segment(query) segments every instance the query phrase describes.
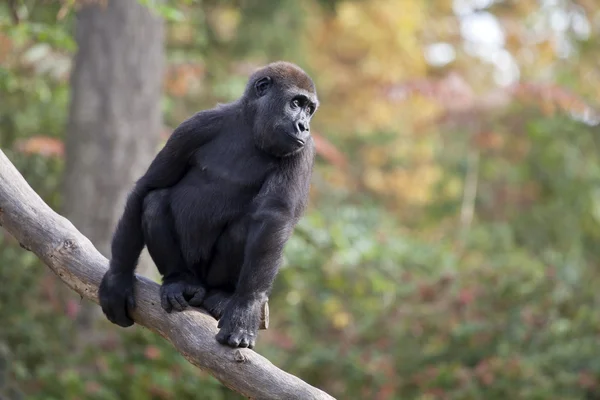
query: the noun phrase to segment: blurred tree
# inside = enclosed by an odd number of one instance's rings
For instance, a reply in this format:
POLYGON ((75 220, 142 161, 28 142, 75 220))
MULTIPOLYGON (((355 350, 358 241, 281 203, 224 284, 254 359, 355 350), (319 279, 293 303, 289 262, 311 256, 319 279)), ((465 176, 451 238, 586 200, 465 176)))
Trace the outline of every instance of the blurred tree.
MULTIPOLYGON (((77 15, 76 38, 78 48, 71 77, 72 91, 69 120, 67 129, 64 213, 80 231, 89 237, 102 254, 110 257, 110 242, 113 230, 121 214, 127 194, 133 183, 145 170, 156 153, 161 126, 161 102, 164 62, 164 29, 162 19, 135 0, 125 0, 83 4, 77 15)), ((99 309, 94 304, 80 313, 81 322, 87 326, 99 309)))

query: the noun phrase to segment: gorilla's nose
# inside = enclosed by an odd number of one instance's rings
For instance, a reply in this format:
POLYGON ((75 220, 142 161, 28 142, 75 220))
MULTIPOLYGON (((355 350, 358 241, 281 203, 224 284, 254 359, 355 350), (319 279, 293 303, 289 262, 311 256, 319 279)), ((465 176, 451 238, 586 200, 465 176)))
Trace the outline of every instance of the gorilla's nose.
POLYGON ((296 125, 297 133, 300 134, 304 133, 308 131, 308 124, 306 124, 302 122, 298 122, 296 125))

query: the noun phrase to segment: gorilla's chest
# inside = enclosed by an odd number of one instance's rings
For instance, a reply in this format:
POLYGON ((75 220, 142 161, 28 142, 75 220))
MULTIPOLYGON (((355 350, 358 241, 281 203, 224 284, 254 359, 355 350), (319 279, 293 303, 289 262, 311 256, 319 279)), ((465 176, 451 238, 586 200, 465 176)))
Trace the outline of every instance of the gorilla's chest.
POLYGON ((233 194, 238 191, 248 191, 253 192, 259 190, 266 178, 275 168, 274 160, 263 153, 250 144, 242 141, 222 140, 212 143, 200 149, 195 153, 192 166, 194 178, 198 184, 211 186, 212 190, 226 194, 233 194))

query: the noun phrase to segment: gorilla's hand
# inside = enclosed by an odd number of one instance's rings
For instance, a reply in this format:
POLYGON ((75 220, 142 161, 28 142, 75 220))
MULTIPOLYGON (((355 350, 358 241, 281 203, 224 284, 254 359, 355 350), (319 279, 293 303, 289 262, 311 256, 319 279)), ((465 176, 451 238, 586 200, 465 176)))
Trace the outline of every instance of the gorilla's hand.
POLYGON ((123 327, 130 327, 134 322, 128 313, 128 306, 132 311, 135 307, 135 301, 133 288, 134 282, 134 277, 132 273, 124 272, 115 272, 119 269, 110 268, 104 276, 100 285, 98 294, 101 307, 105 315, 111 322, 123 327))
POLYGON ((234 347, 244 347, 253 348, 256 342, 257 332, 259 327, 263 301, 258 299, 246 300, 236 298, 232 298, 223 313, 218 323, 220 330, 216 336, 217 342, 234 347))
POLYGON ((164 282, 160 290, 161 300, 161 304, 163 308, 167 313, 171 313, 173 310, 178 311, 183 311, 188 305, 195 306, 201 306, 206 295, 206 291, 204 287, 200 285, 187 283, 184 281, 178 281, 174 282, 164 282))

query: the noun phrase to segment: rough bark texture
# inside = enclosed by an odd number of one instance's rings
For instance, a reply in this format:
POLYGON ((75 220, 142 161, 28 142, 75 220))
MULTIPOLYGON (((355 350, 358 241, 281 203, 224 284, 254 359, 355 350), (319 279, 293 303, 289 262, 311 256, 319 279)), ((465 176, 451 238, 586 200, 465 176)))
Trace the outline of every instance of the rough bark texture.
MULTIPOLYGON (((216 320, 199 310, 187 310, 183 312, 168 314, 160 307, 158 284, 138 275, 135 286, 137 307, 133 317, 135 322, 159 334, 171 342, 180 353, 193 364, 207 371, 228 387, 251 399, 333 399, 328 394, 281 370, 251 349, 232 349, 221 345, 214 339, 217 332, 216 320)), ((32 189, 0 150, 0 224, 19 241, 24 248, 33 252, 72 289, 84 297, 98 303, 97 292, 100 281, 108 266, 108 260, 99 253, 90 240, 81 234, 68 220, 54 212, 32 189)))
MULTIPOLYGON (((71 101, 67 131, 64 215, 85 235, 92 241, 103 255, 110 256, 110 238, 123 209, 127 195, 133 184, 145 171, 158 150, 161 122, 161 101, 164 61, 164 22, 136 0, 110 0, 94 4, 84 5, 77 14, 76 37, 78 48, 71 77, 71 101)), ((149 260, 146 256, 137 271, 147 275, 149 260)))

